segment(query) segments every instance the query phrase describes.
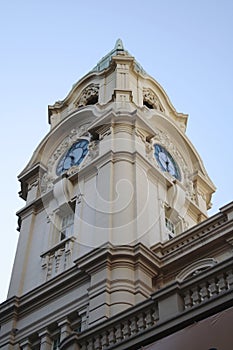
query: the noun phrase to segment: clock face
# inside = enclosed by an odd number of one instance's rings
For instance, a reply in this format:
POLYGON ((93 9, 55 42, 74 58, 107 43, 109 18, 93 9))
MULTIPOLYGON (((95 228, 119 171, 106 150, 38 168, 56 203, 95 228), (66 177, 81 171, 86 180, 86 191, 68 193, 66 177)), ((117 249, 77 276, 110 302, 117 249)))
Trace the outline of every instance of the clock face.
POLYGON ((154 147, 154 154, 157 161, 160 167, 163 171, 167 172, 174 177, 180 181, 181 180, 181 176, 180 171, 178 166, 169 152, 162 146, 158 144, 155 144, 154 147))
POLYGON ((88 152, 88 147, 89 141, 84 139, 80 139, 70 147, 68 151, 61 157, 59 161, 56 169, 56 173, 58 176, 62 174, 67 171, 67 170, 73 166, 78 166, 83 160, 87 154, 88 152))

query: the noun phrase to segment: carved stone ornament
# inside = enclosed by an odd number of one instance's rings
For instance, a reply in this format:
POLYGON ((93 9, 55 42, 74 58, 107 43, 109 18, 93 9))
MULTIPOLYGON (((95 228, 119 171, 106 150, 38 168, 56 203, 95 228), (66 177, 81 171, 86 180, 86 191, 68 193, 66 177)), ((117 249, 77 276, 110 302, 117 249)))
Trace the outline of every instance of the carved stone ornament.
POLYGON ((47 171, 42 177, 40 183, 40 187, 42 195, 44 193, 45 193, 53 188, 53 184, 54 178, 52 176, 48 175, 47 171))
POLYGON ((83 194, 81 193, 80 192, 77 196, 76 203, 79 204, 82 202, 83 194))
POLYGON ((92 84, 88 86, 82 91, 82 92, 75 104, 78 107, 82 107, 87 105, 92 100, 96 97, 96 100, 98 100, 99 88, 100 87, 96 84, 92 84))
POLYGON ((146 141, 146 136, 144 132, 143 134, 143 131, 139 128, 135 128, 135 134, 144 144, 146 141))
POLYGON ((28 190, 30 190, 34 187, 38 186, 38 179, 34 179, 34 181, 28 184, 28 190))
POLYGON ((143 102, 147 102, 150 105, 155 109, 159 111, 164 112, 164 109, 157 96, 151 89, 147 88, 143 89, 143 102))
MULTIPOLYGON (((51 156, 48 162, 47 168, 48 170, 43 175, 40 182, 41 193, 45 193, 52 189, 54 181, 56 177, 56 172, 55 168, 57 163, 60 158, 72 145, 74 143, 80 138, 84 137, 90 140, 92 135, 87 131, 89 124, 85 124, 78 128, 72 129, 69 135, 64 139, 60 145, 56 150, 51 156)), ((99 142, 95 140, 89 142, 89 150, 88 154, 83 162, 78 166, 74 166, 70 168, 67 172, 68 175, 72 175, 78 171, 84 166, 88 164, 91 161, 98 156, 99 152, 99 142)))

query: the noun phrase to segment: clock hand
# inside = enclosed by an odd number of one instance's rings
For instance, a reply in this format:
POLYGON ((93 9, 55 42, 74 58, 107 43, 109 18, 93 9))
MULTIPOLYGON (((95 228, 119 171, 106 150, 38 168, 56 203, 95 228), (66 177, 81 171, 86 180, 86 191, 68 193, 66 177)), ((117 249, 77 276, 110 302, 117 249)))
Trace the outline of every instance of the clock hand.
POLYGON ((166 171, 169 172, 169 162, 170 164, 169 159, 167 154, 165 155, 166 157, 165 163, 166 165, 166 171))
POLYGON ((75 157, 72 155, 69 156, 71 160, 71 166, 73 166, 75 162, 75 157))

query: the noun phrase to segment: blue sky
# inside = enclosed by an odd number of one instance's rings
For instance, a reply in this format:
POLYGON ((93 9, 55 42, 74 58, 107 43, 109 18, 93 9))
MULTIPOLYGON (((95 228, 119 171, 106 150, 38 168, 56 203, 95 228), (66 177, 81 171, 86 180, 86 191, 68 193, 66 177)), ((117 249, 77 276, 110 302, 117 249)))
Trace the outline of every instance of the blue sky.
POLYGON ((32 1, 7 0, 0 3, 0 52, 1 58, 0 73, 1 127, 2 133, 0 150, 2 165, 0 174, 1 178, 1 195, 0 199, 1 231, 0 274, 1 278, 0 293, 0 302, 6 298, 12 264, 18 237, 16 212, 25 204, 18 197, 19 186, 17 176, 25 166, 42 137, 50 130, 47 121, 47 106, 65 97, 74 83, 95 66, 100 59, 114 47, 117 37, 122 39, 126 50, 130 52, 150 75, 156 79, 166 91, 177 111, 189 114, 187 134, 201 155, 209 175, 217 187, 217 191, 213 198, 213 206, 209 215, 216 213, 220 207, 233 200, 232 182, 233 164, 232 158, 233 142, 233 6, 232 0, 175 0, 113 1, 48 0, 32 1))

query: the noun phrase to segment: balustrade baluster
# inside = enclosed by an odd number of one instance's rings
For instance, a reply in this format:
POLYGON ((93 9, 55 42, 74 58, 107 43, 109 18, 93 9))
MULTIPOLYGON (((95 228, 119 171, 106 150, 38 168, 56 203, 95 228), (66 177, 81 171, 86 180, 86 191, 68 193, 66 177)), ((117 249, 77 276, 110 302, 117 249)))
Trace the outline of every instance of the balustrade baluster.
POLYGON ((59 265, 59 259, 60 261, 59 256, 59 251, 55 251, 54 258, 54 267, 55 271, 54 271, 56 275, 59 265))
POLYGON ((88 340, 88 343, 87 350, 95 350, 94 346, 94 342, 92 338, 88 340))
POLYGON ((87 350, 87 343, 85 341, 81 346, 81 350, 87 350))
POLYGON ((218 293, 218 286, 217 286, 215 278, 214 278, 210 280, 209 283, 209 287, 210 295, 213 296, 217 295, 218 293))
POLYGON ((47 274, 46 279, 49 279, 50 278, 52 274, 53 264, 53 255, 52 258, 49 254, 48 257, 48 261, 47 274))
POLYGON ((224 274, 222 272, 222 274, 217 276, 218 280, 218 285, 220 293, 222 291, 224 291, 228 289, 228 288, 226 279, 224 274))
POLYGON ((153 320, 154 322, 153 321, 154 324, 157 323, 158 319, 159 321, 159 316, 158 307, 157 306, 153 309, 151 310, 153 310, 152 315, 153 320))
POLYGON ((138 329, 140 332, 144 330, 146 327, 145 319, 144 314, 142 311, 138 316, 138 329))
POLYGON ((153 310, 149 309, 146 311, 145 321, 146 323, 146 328, 148 328, 152 326, 153 324, 153 318, 152 313, 153 315, 153 310))
POLYGON ((129 321, 127 320, 125 321, 124 322, 124 326, 122 331, 123 333, 124 338, 128 338, 131 334, 130 333, 129 321))
POLYGON ((188 291, 185 291, 185 294, 183 300, 184 300, 184 304, 186 309, 191 308, 193 306, 192 297, 191 299, 191 294, 190 290, 186 290, 188 291))
POLYGON ((106 330, 102 335, 101 344, 102 342, 102 349, 106 349, 107 348, 109 344, 108 339, 108 333, 106 330))
POLYGON ((51 270, 51 274, 50 274, 52 278, 56 273, 56 252, 53 252, 50 256, 51 270))
POLYGON ((122 324, 118 324, 116 328, 116 342, 118 343, 123 339, 122 324))
POLYGON ((203 301, 208 300, 210 296, 209 293, 207 282, 204 282, 200 284, 200 292, 201 298, 203 301))
POLYGON ((227 271, 227 275, 226 273, 227 277, 228 289, 231 289, 233 286, 233 269, 229 269, 231 270, 227 271))
POLYGON ((108 335, 109 343, 110 346, 116 343, 115 330, 115 329, 113 326, 109 331, 109 337, 108 335))
POLYGON ((102 349, 100 336, 98 334, 95 338, 94 345, 94 349, 97 350, 101 350, 102 349))
POLYGON ((199 287, 197 286, 193 288, 192 289, 192 296, 193 304, 199 304, 201 301, 201 296, 199 291, 199 287))
POLYGON ((131 333, 132 335, 137 333, 138 331, 137 321, 137 317, 135 315, 131 320, 131 324, 130 329, 131 327, 131 333))

